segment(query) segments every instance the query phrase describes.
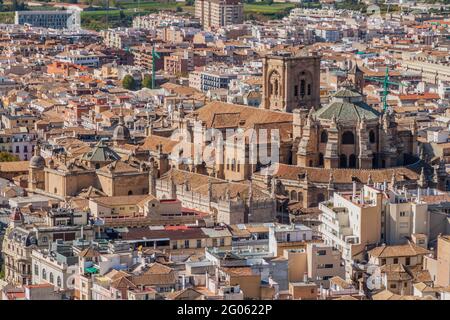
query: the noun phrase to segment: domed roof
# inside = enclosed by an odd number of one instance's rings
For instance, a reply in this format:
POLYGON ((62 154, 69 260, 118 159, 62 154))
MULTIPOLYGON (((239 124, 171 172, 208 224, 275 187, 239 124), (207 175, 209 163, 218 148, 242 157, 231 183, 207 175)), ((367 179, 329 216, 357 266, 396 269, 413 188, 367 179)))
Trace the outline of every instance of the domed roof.
POLYGON ((127 140, 130 138, 130 134, 129 130, 126 126, 122 125, 119 124, 114 130, 113 133, 113 140, 127 140))
POLYGON ((38 144, 35 149, 35 153, 33 157, 30 160, 29 166, 35 168, 43 168, 45 165, 45 160, 40 154, 40 148, 38 144))
POLYGON ((122 112, 121 113, 119 117, 119 123, 116 127, 113 132, 113 140, 116 141, 124 141, 129 140, 130 136, 130 134, 129 129, 125 126, 124 119, 122 112))
POLYGON ((83 159, 90 161, 97 162, 102 162, 115 161, 120 159, 120 156, 113 150, 103 143, 102 139, 96 146, 94 149, 88 152, 83 155, 83 159))
POLYGON ((377 119, 381 116, 379 112, 371 107, 363 101, 361 94, 349 89, 344 89, 337 92, 333 97, 331 103, 318 110, 315 114, 318 119, 331 120, 334 116, 336 120, 349 121, 353 121, 358 122, 363 118, 368 121, 377 119))

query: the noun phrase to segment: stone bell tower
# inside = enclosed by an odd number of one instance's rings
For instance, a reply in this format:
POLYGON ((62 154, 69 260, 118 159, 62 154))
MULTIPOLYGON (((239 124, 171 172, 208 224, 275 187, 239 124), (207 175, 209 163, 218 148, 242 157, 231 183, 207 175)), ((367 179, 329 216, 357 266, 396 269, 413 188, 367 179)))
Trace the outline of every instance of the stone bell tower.
POLYGON ((283 52, 275 55, 268 55, 263 58, 263 100, 261 106, 266 109, 290 112, 297 108, 313 108, 318 109, 320 104, 320 57, 316 55, 293 55, 287 52, 283 52))

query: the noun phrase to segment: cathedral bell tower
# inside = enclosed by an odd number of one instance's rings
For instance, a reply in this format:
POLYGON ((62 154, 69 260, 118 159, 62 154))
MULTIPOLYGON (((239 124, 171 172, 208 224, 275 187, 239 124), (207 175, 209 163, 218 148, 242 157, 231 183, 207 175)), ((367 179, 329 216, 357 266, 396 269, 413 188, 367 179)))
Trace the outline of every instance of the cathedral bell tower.
POLYGON ((320 57, 316 55, 293 55, 287 52, 283 52, 275 55, 268 55, 263 58, 263 95, 262 108, 279 111, 290 112, 297 108, 318 109, 320 104, 320 57))

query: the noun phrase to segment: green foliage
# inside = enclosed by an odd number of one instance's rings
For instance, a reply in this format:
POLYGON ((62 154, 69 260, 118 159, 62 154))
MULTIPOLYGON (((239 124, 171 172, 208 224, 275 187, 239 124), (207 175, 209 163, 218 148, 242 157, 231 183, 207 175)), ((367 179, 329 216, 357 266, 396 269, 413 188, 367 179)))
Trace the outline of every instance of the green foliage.
POLYGON ((151 76, 147 75, 145 75, 142 81, 142 82, 141 86, 146 88, 152 88, 152 80, 151 76))
POLYGON ((0 162, 6 162, 19 161, 20 159, 18 157, 7 152, 0 152, 0 162))
POLYGON ((123 78, 122 83, 123 88, 127 89, 128 90, 134 90, 136 86, 136 84, 134 79, 131 75, 127 75, 123 78))

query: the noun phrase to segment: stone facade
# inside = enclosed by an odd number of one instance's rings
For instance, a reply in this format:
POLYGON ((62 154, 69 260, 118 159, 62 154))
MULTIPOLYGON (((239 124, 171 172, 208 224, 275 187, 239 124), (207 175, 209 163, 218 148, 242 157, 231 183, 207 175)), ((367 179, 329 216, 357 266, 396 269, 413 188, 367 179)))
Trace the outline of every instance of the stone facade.
POLYGON ((320 56, 296 56, 284 55, 268 55, 263 58, 263 98, 262 107, 266 109, 281 111, 290 112, 297 108, 318 108, 320 104, 320 56))
POLYGON ((417 134, 415 129, 400 131, 397 127, 393 114, 389 112, 381 113, 367 105, 364 101, 364 97, 353 88, 348 87, 337 92, 333 97, 331 102, 317 111, 302 109, 294 110, 293 130, 295 142, 293 152, 293 163, 299 166, 308 167, 341 168, 355 168, 364 169, 393 167, 408 164, 416 154, 417 148, 415 143, 417 134))

